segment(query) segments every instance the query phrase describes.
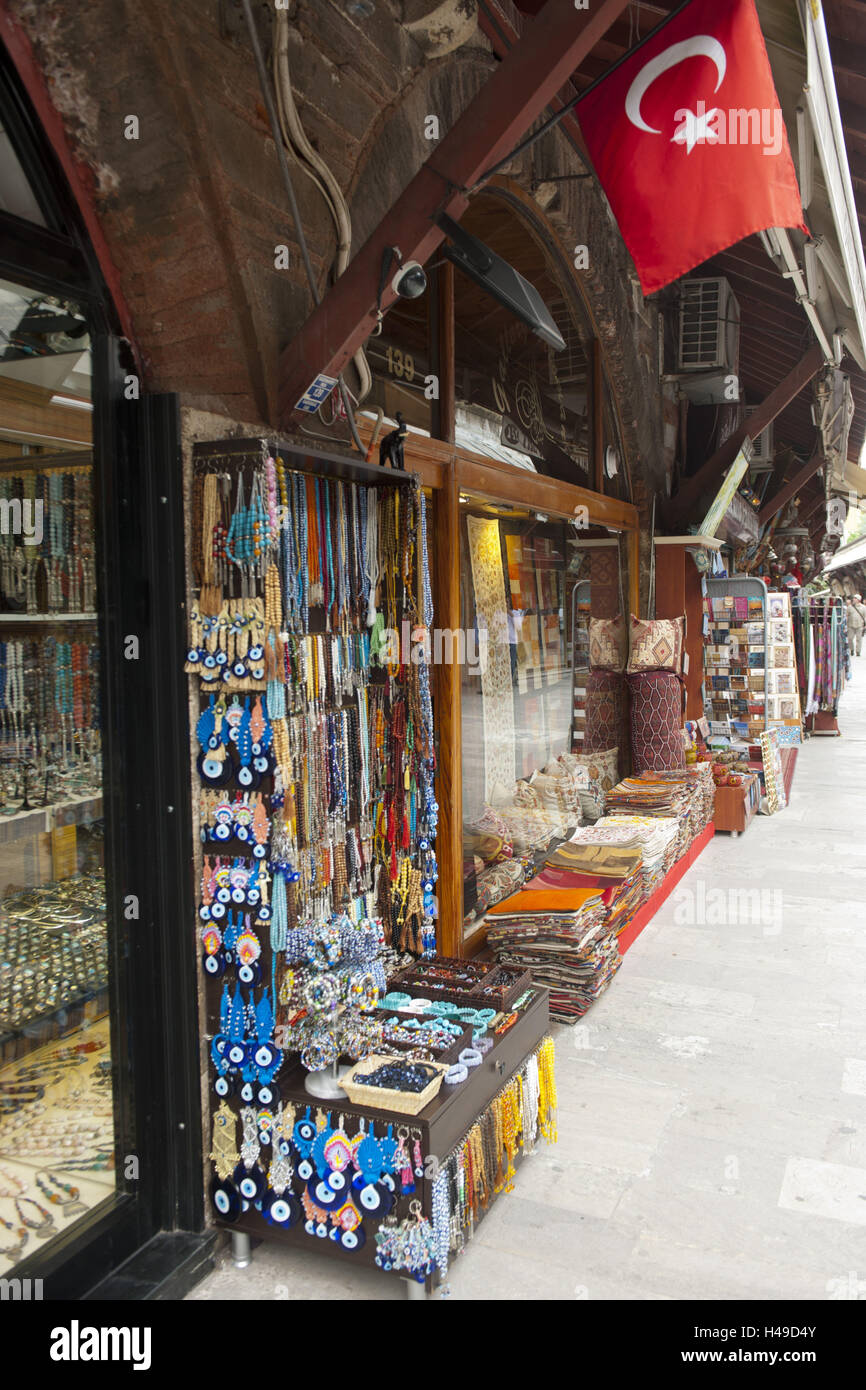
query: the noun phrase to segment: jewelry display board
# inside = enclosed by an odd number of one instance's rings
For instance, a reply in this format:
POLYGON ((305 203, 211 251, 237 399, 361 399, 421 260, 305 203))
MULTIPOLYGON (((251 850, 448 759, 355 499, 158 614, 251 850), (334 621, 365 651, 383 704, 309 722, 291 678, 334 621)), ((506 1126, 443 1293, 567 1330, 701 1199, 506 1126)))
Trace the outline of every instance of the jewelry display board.
POLYGON ((100 654, 98 638, 92 462, 89 453, 47 457, 38 453, 0 463, 0 830, 0 1273, 63 1234, 114 1188, 114 1126, 108 1010, 108 961, 102 781, 100 654))
MULTIPOLYGON (((209 1195, 215 1217, 235 1231, 319 1240, 331 1253, 356 1254, 424 1281, 447 1268, 452 1210, 463 1202, 469 1226, 480 1197, 464 1203, 457 1156, 449 1170, 443 1160, 477 1125, 490 1143, 483 1205, 509 1181, 518 1149, 550 1131, 555 1098, 546 991, 528 988, 508 1009, 446 1003, 420 1017, 424 1001, 386 994, 388 978, 414 958, 436 956, 435 757, 429 668, 432 607, 427 554, 427 503, 416 478, 245 440, 195 447, 192 522, 193 599, 185 667, 191 678, 200 853, 199 935, 206 988, 211 1090, 209 1195), (370 1058, 367 1074, 341 1088, 340 1063, 370 1058)), ((457 982, 470 965, 443 961, 437 966, 457 982)))
POLYGON ((31 810, 94 799, 88 810, 94 819, 102 815, 99 668, 96 621, 95 541, 92 508, 92 465, 88 454, 83 458, 34 460, 29 466, 22 461, 0 466, 0 512, 5 520, 0 532, 0 814, 15 825, 5 836, 0 822, 0 842, 31 836, 36 828, 21 817, 31 810))

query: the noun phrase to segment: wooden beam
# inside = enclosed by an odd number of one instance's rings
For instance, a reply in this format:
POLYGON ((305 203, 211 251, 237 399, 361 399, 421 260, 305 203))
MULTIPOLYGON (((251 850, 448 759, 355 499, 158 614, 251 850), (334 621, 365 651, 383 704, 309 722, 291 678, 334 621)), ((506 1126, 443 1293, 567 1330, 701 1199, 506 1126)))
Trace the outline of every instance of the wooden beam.
POLYGON ((799 362, 757 408, 746 424, 741 425, 692 477, 685 480, 676 495, 664 510, 666 524, 671 527, 685 520, 704 494, 719 485, 725 472, 733 462, 746 437, 756 437, 779 415, 812 379, 824 365, 824 356, 819 344, 814 344, 799 362))
POLYGON ((603 405, 603 367, 600 341, 593 337, 591 370, 592 376, 592 418, 591 427, 593 478, 593 488, 598 493, 604 493, 604 441, 605 435, 603 405))
POLYGON ((793 498, 800 492, 802 488, 818 471, 824 464, 824 456, 819 452, 814 455, 811 460, 799 470, 790 481, 785 483, 761 508, 758 514, 759 524, 764 525, 793 498))
MULTIPOLYGON (((628 0, 600 0, 589 10, 576 10, 572 0, 548 0, 519 43, 511 49, 398 199, 281 356, 277 411, 281 425, 286 426, 298 402, 317 373, 337 376, 376 325, 376 299, 383 255, 387 248, 398 246, 404 259, 425 262, 445 237, 433 219, 442 212, 458 220, 468 205, 468 192, 492 165, 509 153, 538 118, 617 15, 626 9, 628 0)), ((396 297, 387 284, 381 306, 386 310, 396 297)))
MULTIPOLYGON (((453 650, 433 666, 435 722, 437 753, 436 796, 439 809, 437 852, 439 870, 437 940, 440 955, 463 956, 463 879, 462 694, 461 687, 462 669, 453 650)), ((461 626, 460 597, 460 529, 459 494, 455 465, 453 461, 442 489, 434 495, 433 570, 435 623, 437 628, 457 633, 461 626)))
POLYGON ((798 513, 798 524, 803 525, 822 508, 826 506, 826 497, 822 492, 818 497, 808 502, 798 513))
POLYGON ((457 477, 460 489, 495 502, 509 503, 568 520, 575 517, 577 507, 586 506, 589 526, 600 525, 613 529, 638 533, 639 515, 636 507, 612 497, 600 495, 583 487, 486 458, 461 447, 458 451, 457 477))
MULTIPOLYGON (((488 0, 479 7, 478 21, 480 29, 489 41, 496 56, 501 60, 519 42, 526 28, 528 17, 521 16, 523 29, 516 28, 512 20, 514 11, 510 3, 506 14, 506 7, 497 0, 488 0)), ((588 153, 578 119, 573 111, 568 111, 559 123, 569 139, 585 160, 589 163, 588 153)), ((552 98, 549 104, 551 112, 557 113, 578 95, 577 71, 563 87, 558 95, 552 98)))
POLYGON ((453 264, 447 262, 438 268, 438 353, 437 370, 439 378, 439 438, 453 445, 456 437, 456 371, 454 278, 455 270, 453 264))

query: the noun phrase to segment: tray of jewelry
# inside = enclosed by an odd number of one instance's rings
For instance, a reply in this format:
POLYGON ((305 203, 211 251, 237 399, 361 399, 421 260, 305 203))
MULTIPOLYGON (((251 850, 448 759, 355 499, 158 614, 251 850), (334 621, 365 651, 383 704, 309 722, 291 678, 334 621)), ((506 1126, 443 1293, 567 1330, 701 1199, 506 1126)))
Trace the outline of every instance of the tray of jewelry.
POLYGON ((493 1007, 506 1010, 532 985, 531 972, 499 965, 495 967, 484 980, 472 996, 473 1002, 483 1002, 493 1007))
POLYGON ((531 983, 531 972, 500 966, 493 962, 464 961, 445 958, 436 958, 430 961, 418 962, 394 975, 389 981, 389 990, 425 996, 434 1000, 472 1007, 491 1004, 500 1009, 509 1007, 531 983))
POLYGON ((449 1069, 446 1063, 418 1061, 373 1054, 356 1064, 339 1082, 350 1101, 359 1105, 405 1114, 417 1115, 438 1095, 445 1074, 449 1069))
POLYGON ((379 1005, 384 1017, 375 1021, 381 1028, 382 1043, 413 1053, 423 1052, 429 1054, 431 1060, 443 1062, 455 1062, 464 1048, 472 1046, 473 1037, 471 1025, 451 1018, 423 1015, 408 1009, 386 1009, 379 1005))
POLYGON ((460 1005, 469 1005, 477 996, 477 990, 496 967, 494 962, 480 962, 438 957, 428 961, 419 961, 392 976, 388 982, 389 991, 397 991, 460 1005))

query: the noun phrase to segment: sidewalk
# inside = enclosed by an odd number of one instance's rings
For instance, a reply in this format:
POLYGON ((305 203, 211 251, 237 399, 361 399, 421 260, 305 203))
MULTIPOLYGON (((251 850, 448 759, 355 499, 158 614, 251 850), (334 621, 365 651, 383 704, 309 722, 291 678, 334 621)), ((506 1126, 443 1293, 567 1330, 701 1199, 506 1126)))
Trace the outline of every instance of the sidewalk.
MULTIPOLYGON (((558 1146, 540 1149, 519 1170, 514 1193, 499 1200, 464 1256, 451 1265, 451 1297, 466 1299, 753 1299, 866 1297, 866 836, 866 660, 862 656, 840 707, 841 738, 814 737, 800 751, 789 808, 773 818, 758 817, 740 839, 718 834, 629 952, 609 991, 576 1028, 555 1027, 560 1107, 558 1146)), ((309 1252, 262 1244, 247 1271, 235 1271, 225 1254, 192 1299, 378 1299, 404 1296, 401 1281, 309 1252)))

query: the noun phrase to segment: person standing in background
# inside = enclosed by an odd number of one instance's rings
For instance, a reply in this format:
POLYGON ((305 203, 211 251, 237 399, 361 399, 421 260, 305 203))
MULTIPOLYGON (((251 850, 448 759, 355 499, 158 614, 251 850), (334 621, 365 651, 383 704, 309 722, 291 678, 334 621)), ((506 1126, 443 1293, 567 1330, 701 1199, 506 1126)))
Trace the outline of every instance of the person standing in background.
POLYGON ((849 654, 852 656, 861 654, 861 650, 864 627, 866 623, 866 618, 863 611, 864 607, 861 600, 859 607, 857 601, 859 597, 855 594, 854 598, 849 597, 846 601, 847 611, 848 641, 849 654))

